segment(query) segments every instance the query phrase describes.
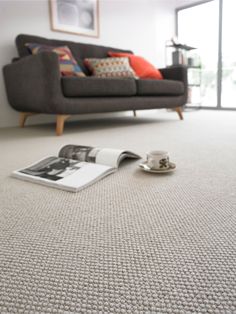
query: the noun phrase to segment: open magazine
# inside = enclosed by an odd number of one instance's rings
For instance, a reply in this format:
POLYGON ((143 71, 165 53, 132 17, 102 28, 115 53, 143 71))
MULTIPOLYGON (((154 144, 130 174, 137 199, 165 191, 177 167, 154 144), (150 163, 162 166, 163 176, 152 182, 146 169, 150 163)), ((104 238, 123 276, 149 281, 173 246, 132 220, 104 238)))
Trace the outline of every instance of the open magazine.
POLYGON ((69 191, 76 192, 88 186, 102 178, 116 171, 121 161, 125 158, 131 158, 138 159, 142 157, 130 151, 115 149, 104 148, 75 145, 66 145, 60 149, 58 156, 53 156, 47 157, 31 165, 26 168, 13 171, 12 176, 21 179, 69 191))

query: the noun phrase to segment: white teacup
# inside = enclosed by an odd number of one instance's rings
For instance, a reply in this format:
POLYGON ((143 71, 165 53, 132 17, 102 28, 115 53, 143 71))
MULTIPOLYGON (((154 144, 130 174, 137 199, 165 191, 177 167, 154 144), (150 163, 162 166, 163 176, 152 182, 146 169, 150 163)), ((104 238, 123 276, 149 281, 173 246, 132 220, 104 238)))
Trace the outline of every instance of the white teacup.
POLYGON ((163 151, 154 150, 147 153, 147 165, 152 169, 160 170, 164 169, 168 169, 170 166, 169 160, 169 156, 168 152, 164 151, 163 151))

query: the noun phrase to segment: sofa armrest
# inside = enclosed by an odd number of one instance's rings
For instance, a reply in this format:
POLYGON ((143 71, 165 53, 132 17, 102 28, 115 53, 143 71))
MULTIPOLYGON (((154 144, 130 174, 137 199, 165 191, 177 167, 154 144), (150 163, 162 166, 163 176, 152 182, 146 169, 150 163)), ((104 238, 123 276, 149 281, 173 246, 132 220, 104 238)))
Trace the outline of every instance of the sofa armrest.
POLYGON ((60 75, 58 57, 54 52, 44 52, 37 55, 30 55, 3 67, 3 71, 8 99, 11 106, 18 111, 40 113, 53 113, 54 111, 56 99, 62 95, 61 88, 60 75))
POLYGON ((187 67, 183 65, 175 65, 177 66, 172 66, 160 69, 159 69, 161 72, 165 80, 166 79, 182 81, 187 89, 188 82, 187 77, 187 67))

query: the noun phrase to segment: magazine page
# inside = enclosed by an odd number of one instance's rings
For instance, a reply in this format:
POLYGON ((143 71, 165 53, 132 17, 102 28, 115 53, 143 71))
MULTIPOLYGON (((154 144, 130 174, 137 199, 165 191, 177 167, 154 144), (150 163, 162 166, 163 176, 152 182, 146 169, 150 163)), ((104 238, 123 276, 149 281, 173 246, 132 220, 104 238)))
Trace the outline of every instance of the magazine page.
POLYGON ((85 161, 91 163, 95 163, 109 166, 117 168, 122 160, 125 158, 133 158, 137 159, 142 157, 130 151, 119 149, 102 148, 96 147, 77 145, 67 145, 61 148, 59 153, 59 157, 67 158, 81 161, 85 161))
POLYGON ((115 171, 115 169, 105 165, 99 165, 92 163, 82 162, 74 160, 57 157, 48 157, 26 168, 15 171, 11 175, 20 179, 29 181, 70 191, 74 192, 78 191, 87 186, 95 182, 105 176, 115 171))
POLYGON ((96 157, 96 163, 98 164, 102 164, 117 168, 118 168, 121 161, 126 158, 132 158, 137 159, 141 158, 140 156, 129 151, 117 149, 102 148, 97 154, 96 157))
POLYGON ((93 163, 97 162, 96 161, 96 156, 97 154, 100 150, 100 148, 93 147, 89 146, 77 145, 65 145, 67 146, 63 146, 59 152, 58 156, 64 158, 73 159, 79 161, 83 161, 93 163))

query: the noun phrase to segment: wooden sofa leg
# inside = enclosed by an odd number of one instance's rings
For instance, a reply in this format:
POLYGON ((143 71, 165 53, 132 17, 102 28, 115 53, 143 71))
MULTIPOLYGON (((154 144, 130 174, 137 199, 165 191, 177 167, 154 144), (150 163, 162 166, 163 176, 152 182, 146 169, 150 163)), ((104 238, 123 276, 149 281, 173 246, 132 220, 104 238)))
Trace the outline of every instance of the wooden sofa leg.
POLYGON ((25 124, 26 119, 30 116, 34 115, 37 113, 24 112, 20 112, 19 120, 19 124, 21 128, 23 128, 25 124))
POLYGON ((133 114, 135 118, 136 116, 136 110, 133 110, 133 114))
POLYGON ((181 121, 182 120, 183 120, 182 108, 180 107, 176 107, 174 110, 176 111, 181 121))
POLYGON ((69 115, 57 115, 56 122, 56 135, 58 136, 62 135, 64 128, 64 122, 71 116, 69 115))

